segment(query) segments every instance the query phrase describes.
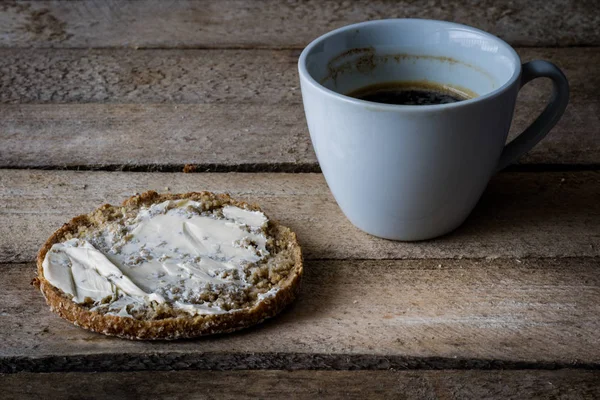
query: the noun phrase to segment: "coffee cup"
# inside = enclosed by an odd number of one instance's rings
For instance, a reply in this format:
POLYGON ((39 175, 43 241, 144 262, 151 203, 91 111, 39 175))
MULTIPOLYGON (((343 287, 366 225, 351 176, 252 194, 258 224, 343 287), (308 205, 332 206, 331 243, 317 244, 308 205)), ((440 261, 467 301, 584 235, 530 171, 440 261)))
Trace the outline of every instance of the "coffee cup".
POLYGON ((568 103, 569 89, 567 79, 558 67, 546 61, 537 60, 522 64, 515 50, 501 39, 478 29, 450 22, 413 19, 391 19, 366 22, 343 27, 317 38, 304 49, 298 63, 303 103, 312 143, 325 179, 341 210, 356 227, 370 234, 389 239, 408 241, 430 239, 450 232, 462 224, 473 209, 493 174, 512 163, 538 143, 559 120, 568 103), (347 94, 369 85, 392 81, 423 82, 462 89, 474 95, 467 99, 447 104, 421 105, 383 104, 351 97, 347 94), (553 84, 552 96, 547 106, 532 124, 510 143, 506 144, 519 88, 537 77, 550 78, 553 84))

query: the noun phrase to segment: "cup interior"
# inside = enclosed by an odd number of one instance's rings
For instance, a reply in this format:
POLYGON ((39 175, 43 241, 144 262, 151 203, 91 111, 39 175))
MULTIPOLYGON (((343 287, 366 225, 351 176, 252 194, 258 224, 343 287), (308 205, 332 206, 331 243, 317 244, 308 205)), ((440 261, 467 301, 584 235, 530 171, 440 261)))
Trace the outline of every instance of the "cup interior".
POLYGON ((507 44, 491 34, 470 27, 448 22, 412 19, 374 21, 348 26, 329 33, 312 42, 305 50, 300 60, 309 76, 322 86, 343 95, 367 85, 389 81, 428 81, 461 89, 479 96, 486 95, 502 87, 517 77, 520 72, 520 59, 514 50, 507 44))

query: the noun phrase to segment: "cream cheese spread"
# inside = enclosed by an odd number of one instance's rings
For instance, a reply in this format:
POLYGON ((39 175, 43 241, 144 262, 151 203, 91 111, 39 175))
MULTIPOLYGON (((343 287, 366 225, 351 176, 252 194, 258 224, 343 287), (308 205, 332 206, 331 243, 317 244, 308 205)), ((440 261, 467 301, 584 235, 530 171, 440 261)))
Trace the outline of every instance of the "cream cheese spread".
MULTIPOLYGON (((108 313, 121 316, 130 316, 131 310, 153 303, 169 303, 172 307, 193 314, 217 314, 233 311, 222 307, 212 299, 206 299, 206 291, 230 290, 247 287, 245 268, 262 260, 269 255, 265 230, 268 220, 262 212, 247 210, 235 206, 227 205, 214 212, 203 212, 202 204, 192 200, 172 200, 141 208, 135 217, 106 226, 84 238, 76 238, 54 244, 43 261, 43 276, 54 286, 71 295, 74 302, 81 303, 92 301, 95 307, 105 307, 108 313)), ((259 295, 258 300, 273 296, 277 290, 272 288, 269 292, 259 295)))

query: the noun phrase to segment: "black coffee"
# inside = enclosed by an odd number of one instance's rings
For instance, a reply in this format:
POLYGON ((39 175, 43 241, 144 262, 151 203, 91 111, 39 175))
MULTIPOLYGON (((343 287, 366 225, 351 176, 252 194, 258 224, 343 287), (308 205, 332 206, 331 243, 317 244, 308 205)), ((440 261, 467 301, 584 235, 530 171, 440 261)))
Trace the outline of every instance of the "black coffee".
POLYGON ((469 99, 474 96, 449 86, 428 82, 404 82, 387 82, 366 86, 353 91, 347 94, 348 96, 363 100, 379 103, 401 105, 424 105, 447 104, 469 99))

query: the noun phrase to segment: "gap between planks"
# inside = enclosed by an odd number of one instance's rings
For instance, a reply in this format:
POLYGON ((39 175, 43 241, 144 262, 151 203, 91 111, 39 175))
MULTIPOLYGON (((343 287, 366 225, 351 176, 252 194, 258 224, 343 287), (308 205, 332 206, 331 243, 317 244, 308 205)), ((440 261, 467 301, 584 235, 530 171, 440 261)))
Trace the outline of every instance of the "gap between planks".
MULTIPOLYGON (((3 169, 12 170, 73 171, 112 172, 136 172, 187 173, 292 173, 300 174, 305 173, 321 173, 320 165, 311 163, 257 163, 253 164, 223 165, 217 164, 178 164, 158 165, 154 164, 144 165, 116 165, 112 164, 104 165, 84 165, 44 166, 2 167, 3 169)), ((498 173, 521 172, 561 172, 594 171, 600 170, 600 164, 514 164, 504 169, 498 173)))

